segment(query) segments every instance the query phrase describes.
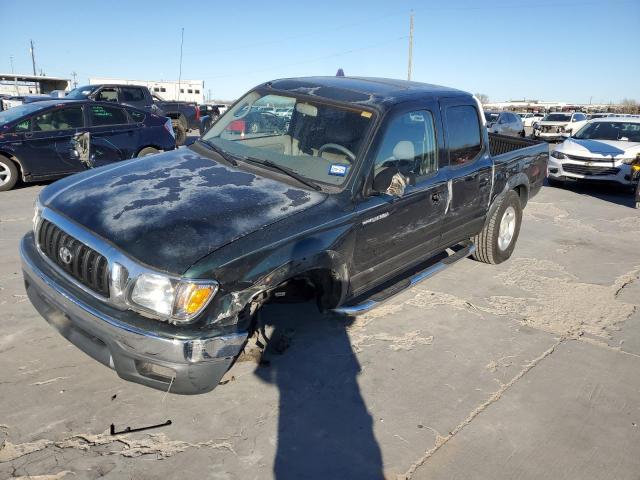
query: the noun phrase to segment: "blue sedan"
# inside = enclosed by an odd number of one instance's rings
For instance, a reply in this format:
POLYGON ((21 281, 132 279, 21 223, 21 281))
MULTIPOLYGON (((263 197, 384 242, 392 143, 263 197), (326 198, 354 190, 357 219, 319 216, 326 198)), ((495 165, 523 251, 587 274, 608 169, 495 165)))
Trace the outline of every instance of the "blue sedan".
POLYGON ((52 100, 26 104, 0 112, 0 191, 11 190, 20 177, 24 182, 54 179, 92 168, 175 148, 175 138, 170 119, 126 105, 117 105, 109 102, 52 100))

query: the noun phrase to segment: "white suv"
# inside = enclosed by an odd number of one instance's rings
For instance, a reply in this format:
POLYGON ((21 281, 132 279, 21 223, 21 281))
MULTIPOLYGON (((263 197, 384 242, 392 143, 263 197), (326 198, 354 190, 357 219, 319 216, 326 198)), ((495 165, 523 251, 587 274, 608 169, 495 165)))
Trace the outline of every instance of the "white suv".
POLYGON ((582 128, 588 121, 586 115, 580 112, 554 112, 546 115, 534 128, 534 138, 551 141, 556 140, 561 140, 572 135, 582 128))

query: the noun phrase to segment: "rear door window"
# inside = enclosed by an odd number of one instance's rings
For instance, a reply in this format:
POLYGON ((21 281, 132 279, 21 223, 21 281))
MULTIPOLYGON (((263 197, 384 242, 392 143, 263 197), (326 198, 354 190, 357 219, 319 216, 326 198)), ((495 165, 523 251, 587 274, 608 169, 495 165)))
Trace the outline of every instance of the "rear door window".
POLYGON ((71 107, 59 108, 45 112, 39 115, 33 117, 33 132, 51 131, 66 130, 80 128, 84 127, 83 115, 81 106, 73 106, 71 107))
POLYGON ((91 125, 95 127, 98 126, 103 126, 125 124, 129 122, 123 108, 107 105, 90 105, 90 117, 91 125))
POLYGON ((133 87, 121 87, 122 99, 123 102, 143 102, 145 97, 142 89, 133 87))
POLYGON ((449 161, 451 166, 458 166, 473 162, 481 150, 482 146, 480 131, 480 124, 477 111, 475 107, 468 105, 446 107, 446 120, 445 120, 449 154, 449 161))

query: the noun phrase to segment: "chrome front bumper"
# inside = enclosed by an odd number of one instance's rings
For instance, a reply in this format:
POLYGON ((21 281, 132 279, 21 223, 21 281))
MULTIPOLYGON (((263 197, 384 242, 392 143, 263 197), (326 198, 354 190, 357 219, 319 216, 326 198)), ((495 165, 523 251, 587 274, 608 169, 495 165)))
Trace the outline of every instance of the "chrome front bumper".
POLYGON ((106 313, 106 309, 96 300, 74 290, 72 285, 65 285, 66 280, 61 276, 44 260, 35 247, 33 234, 27 234, 22 240, 20 249, 25 286, 29 299, 40 314, 68 340, 94 359, 111 368, 123 379, 158 389, 181 394, 195 394, 207 392, 215 388, 244 346, 247 338, 247 332, 198 331, 185 334, 177 326, 174 334, 141 328, 117 318, 132 313, 115 311, 106 313))

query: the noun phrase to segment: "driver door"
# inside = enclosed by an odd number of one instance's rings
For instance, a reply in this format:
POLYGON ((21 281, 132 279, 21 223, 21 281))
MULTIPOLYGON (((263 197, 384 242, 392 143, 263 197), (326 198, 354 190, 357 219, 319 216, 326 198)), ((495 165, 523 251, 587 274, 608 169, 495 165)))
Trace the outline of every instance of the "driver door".
POLYGON ((439 110, 432 102, 395 113, 386 121, 373 164, 373 185, 376 191, 357 207, 359 224, 357 234, 357 247, 354 252, 354 273, 351 278, 352 292, 356 295, 374 286, 433 255, 440 245, 441 225, 447 202, 447 185, 445 176, 440 172, 440 166, 444 153, 439 110), (386 184, 393 186, 384 190, 386 184), (403 178, 406 182, 403 188, 403 178))

